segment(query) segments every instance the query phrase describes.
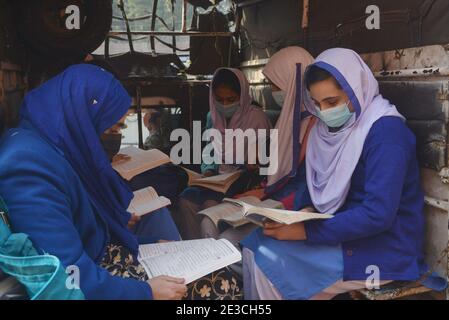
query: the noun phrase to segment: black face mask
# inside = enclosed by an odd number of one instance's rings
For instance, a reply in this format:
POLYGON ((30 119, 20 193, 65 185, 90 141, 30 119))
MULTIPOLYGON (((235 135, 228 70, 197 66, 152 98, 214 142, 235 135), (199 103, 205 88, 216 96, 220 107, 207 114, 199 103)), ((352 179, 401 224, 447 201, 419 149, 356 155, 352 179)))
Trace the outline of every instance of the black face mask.
POLYGON ((112 134, 103 134, 101 137, 101 142, 104 149, 110 161, 111 159, 111 162, 113 158, 117 153, 118 155, 121 146, 122 134, 119 134, 116 133, 112 134))

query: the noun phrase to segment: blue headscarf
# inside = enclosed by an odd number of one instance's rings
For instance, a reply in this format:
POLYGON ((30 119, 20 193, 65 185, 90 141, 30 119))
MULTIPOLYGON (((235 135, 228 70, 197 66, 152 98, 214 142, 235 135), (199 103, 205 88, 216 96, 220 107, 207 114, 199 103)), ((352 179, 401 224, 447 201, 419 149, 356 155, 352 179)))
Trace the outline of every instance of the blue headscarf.
POLYGON ((128 248, 136 255, 138 248, 137 238, 128 230, 127 225, 131 215, 126 211, 133 196, 131 190, 121 177, 114 171, 100 141, 101 134, 120 120, 127 111, 131 103, 131 98, 120 82, 109 73, 97 66, 85 64, 70 67, 38 88, 33 90, 27 95, 21 108, 21 127, 30 127, 59 149, 79 176, 88 193, 94 209, 100 214, 107 224, 112 238, 128 248))

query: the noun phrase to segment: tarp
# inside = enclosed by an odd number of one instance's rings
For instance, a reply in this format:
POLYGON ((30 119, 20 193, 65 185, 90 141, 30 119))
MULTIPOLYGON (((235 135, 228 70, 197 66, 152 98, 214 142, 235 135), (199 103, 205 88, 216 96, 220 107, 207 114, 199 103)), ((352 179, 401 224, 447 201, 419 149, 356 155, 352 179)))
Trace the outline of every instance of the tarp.
POLYGON ((266 58, 279 49, 288 45, 295 45, 306 46, 311 53, 316 55, 328 48, 339 46, 351 48, 358 52, 363 53, 382 51, 436 44, 444 44, 449 43, 449 0, 341 0, 337 1, 321 0, 309 0, 309 26, 306 36, 302 30, 303 0, 266 0, 243 8, 242 35, 243 60, 266 58), (377 5, 380 11, 380 30, 367 30, 366 25, 367 16, 366 10, 369 5, 377 5))

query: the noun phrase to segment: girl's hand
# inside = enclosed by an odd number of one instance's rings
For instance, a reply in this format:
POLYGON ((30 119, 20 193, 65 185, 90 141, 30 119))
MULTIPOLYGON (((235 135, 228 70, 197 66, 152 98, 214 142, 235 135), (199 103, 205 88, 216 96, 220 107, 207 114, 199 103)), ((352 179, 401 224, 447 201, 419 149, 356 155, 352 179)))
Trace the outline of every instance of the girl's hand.
POLYGON ((204 172, 203 176, 206 177, 210 177, 215 175, 215 172, 211 170, 208 170, 204 172))
POLYGON ((133 213, 128 223, 128 229, 132 229, 141 219, 141 217, 134 214, 133 213))
POLYGON ((290 225, 280 224, 276 222, 270 222, 272 221, 264 223, 263 235, 271 237, 275 239, 285 241, 306 240, 306 235, 304 223, 301 222, 290 225))
POLYGON ((187 291, 187 288, 185 284, 185 280, 180 278, 176 278, 167 276, 160 276, 150 279, 148 282, 152 290, 154 300, 181 300, 187 291))
POLYGON ((244 197, 251 196, 256 197, 261 200, 266 196, 265 191, 265 189, 261 188, 257 189, 250 190, 245 192, 234 196, 234 198, 238 199, 244 197))
POLYGON ((118 154, 114 156, 112 160, 113 163, 116 162, 126 161, 131 159, 131 157, 127 155, 122 154, 118 154))
POLYGON ((306 207, 302 209, 299 211, 304 212, 312 212, 310 213, 316 212, 315 208, 311 207, 306 207))
POLYGON ((175 241, 161 239, 157 242, 160 243, 166 243, 173 242, 175 241))

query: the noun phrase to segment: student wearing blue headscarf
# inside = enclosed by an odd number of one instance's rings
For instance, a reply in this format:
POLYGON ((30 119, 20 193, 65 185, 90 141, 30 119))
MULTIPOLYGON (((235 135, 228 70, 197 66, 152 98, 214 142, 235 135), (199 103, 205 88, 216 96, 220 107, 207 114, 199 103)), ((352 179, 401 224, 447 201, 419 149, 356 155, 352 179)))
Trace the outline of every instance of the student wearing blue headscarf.
POLYGON ((79 272, 80 287, 87 299, 180 299, 186 291, 183 278, 157 277, 149 280, 142 268, 137 262, 139 239, 127 228, 131 216, 127 211, 132 195, 130 188, 113 169, 100 141, 100 135, 116 123, 128 110, 131 100, 123 86, 109 73, 97 66, 84 64, 70 67, 27 95, 21 109, 21 121, 19 127, 8 131, 0 143, 0 193, 8 204, 12 229, 16 232, 26 233, 41 252, 57 256, 65 267, 75 267, 79 272), (123 264, 110 267, 118 259, 123 264))

